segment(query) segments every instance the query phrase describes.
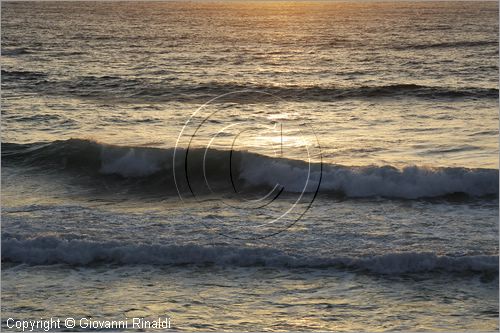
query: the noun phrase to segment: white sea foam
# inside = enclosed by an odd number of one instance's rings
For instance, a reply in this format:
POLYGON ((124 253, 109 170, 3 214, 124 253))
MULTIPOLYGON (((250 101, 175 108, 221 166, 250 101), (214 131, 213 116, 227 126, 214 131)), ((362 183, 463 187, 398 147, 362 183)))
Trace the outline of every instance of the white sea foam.
POLYGON ((449 256, 440 256, 434 253, 416 253, 412 252, 390 253, 367 257, 341 257, 327 258, 292 255, 273 248, 217 246, 205 246, 192 244, 183 245, 136 244, 112 242, 98 242, 79 240, 67 240, 52 236, 45 236, 29 239, 6 238, 2 240, 2 260, 12 262, 36 265, 41 264, 57 264, 84 265, 103 263, 126 265, 148 264, 155 265, 183 265, 187 264, 204 265, 239 266, 247 267, 260 266, 266 266, 280 268, 346 268, 382 274, 395 274, 439 271, 446 272, 498 272, 498 255, 482 255, 455 257, 449 256))
MULTIPOLYGON (((371 197, 376 196, 411 199, 426 197, 435 197, 458 193, 474 196, 494 195, 498 194, 498 169, 438 168, 408 166, 400 169, 389 166, 376 166, 354 167, 326 164, 321 170, 318 163, 309 165, 301 161, 271 158, 244 152, 239 152, 242 156, 239 166, 239 178, 244 180, 250 186, 273 186, 277 184, 283 185, 286 192, 300 192, 305 188, 306 192, 312 192, 316 190, 322 172, 320 190, 327 192, 340 192, 349 197, 371 197), (310 169, 309 182, 306 187, 306 180, 310 169)), ((170 160, 172 150, 146 150, 130 149, 121 155, 103 150, 101 157, 102 166, 100 172, 108 174, 114 173, 126 177, 139 177, 148 176, 158 172, 164 168, 170 160)), ((217 152, 221 154, 228 154, 224 152, 217 152)), ((199 152, 190 152, 194 155, 199 152)))
MULTIPOLYGON (((323 165, 320 191, 332 191, 341 192, 349 197, 366 197, 377 196, 412 199, 424 197, 434 197, 457 193, 463 193, 471 196, 498 195, 498 171, 491 169, 443 168, 432 168, 409 166, 399 169, 388 166, 381 166, 351 167, 331 165, 323 165)), ((307 166, 290 163, 286 160, 258 160, 254 157, 250 157, 242 166, 240 176, 251 185, 273 185, 277 183, 282 184, 286 191, 300 192, 303 188, 309 171, 307 166)), ((319 166, 315 165, 311 169, 310 182, 306 188, 307 191, 314 191, 320 178, 319 166)))
POLYGON ((103 147, 101 155, 101 172, 105 174, 119 174, 125 177, 141 177, 153 174, 161 170, 161 166, 165 161, 165 156, 154 150, 137 149, 131 148, 123 154, 117 156, 117 151, 109 148, 103 147))

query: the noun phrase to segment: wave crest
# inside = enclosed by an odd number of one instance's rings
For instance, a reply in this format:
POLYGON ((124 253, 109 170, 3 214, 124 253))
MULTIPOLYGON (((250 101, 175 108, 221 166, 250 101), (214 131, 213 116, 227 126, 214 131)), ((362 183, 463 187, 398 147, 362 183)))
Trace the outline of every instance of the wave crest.
POLYGON ((64 264, 84 266, 102 263, 122 265, 212 265, 248 267, 261 266, 280 268, 308 268, 319 269, 336 268, 340 269, 345 268, 381 274, 396 274, 426 272, 463 272, 498 273, 498 256, 488 255, 482 255, 455 257, 451 256, 440 256, 434 253, 404 252, 365 257, 335 257, 331 258, 296 256, 270 248, 222 246, 182 245, 136 244, 113 242, 99 242, 80 240, 69 240, 58 238, 54 236, 43 236, 30 239, 4 238, 2 242, 2 261, 35 265, 64 264))
MULTIPOLYGON (((125 186, 130 184, 122 180, 133 179, 135 185, 143 183, 144 187, 156 184, 161 192, 166 188, 175 189, 172 163, 173 149, 113 146, 85 140, 56 141, 51 143, 23 144, 4 143, 2 149, 3 163, 23 165, 50 170, 59 169, 84 173, 92 177, 112 177, 108 180, 125 186)), ((437 197, 458 194, 464 194, 471 197, 498 196, 499 186, 499 174, 497 169, 473 169, 457 167, 447 168, 435 168, 408 166, 401 169, 390 166, 375 166, 353 167, 330 164, 322 165, 322 179, 320 192, 342 195, 353 198, 378 196, 382 197, 411 199, 437 197)), ((233 154, 234 160, 233 174, 243 186, 257 188, 271 188, 278 183, 284 186, 284 192, 299 192, 303 190, 309 167, 306 162, 282 158, 274 158, 243 151, 238 151, 233 154)), ((229 184, 229 152, 211 149, 207 155, 208 178, 221 183, 229 184)), ((201 187, 204 183, 202 169, 204 153, 203 149, 192 149, 189 154, 192 168, 193 182, 197 181, 201 187)), ((305 191, 315 191, 319 178, 320 164, 312 164, 310 182, 305 191)), ((184 158, 178 158, 181 164, 174 166, 179 173, 184 172, 184 158)), ((185 150, 180 150, 178 154, 184 154, 185 150)))

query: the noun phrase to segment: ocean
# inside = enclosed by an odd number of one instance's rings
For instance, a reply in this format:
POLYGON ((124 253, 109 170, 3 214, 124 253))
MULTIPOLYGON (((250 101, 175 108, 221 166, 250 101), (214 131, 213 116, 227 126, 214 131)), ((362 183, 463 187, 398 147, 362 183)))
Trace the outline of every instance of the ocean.
POLYGON ((15 323, 58 318, 63 322, 58 329, 101 330, 107 321, 124 321, 134 331, 133 320, 169 320, 169 331, 498 331, 499 175, 498 2, 330 2, 326 1, 8 2, 1 3, 2 224, 1 271, 2 329, 16 329, 15 323))

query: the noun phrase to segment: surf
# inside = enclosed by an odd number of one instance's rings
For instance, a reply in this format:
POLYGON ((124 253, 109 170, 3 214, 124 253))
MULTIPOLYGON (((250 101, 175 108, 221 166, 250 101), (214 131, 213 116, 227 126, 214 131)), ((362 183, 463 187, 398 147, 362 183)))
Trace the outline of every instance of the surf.
MULTIPOLYGON (((430 198, 457 195, 472 197, 498 196, 499 171, 494 169, 455 167, 423 167, 410 165, 400 168, 389 166, 348 166, 324 163, 310 163, 299 160, 266 156, 246 151, 237 151, 232 153, 233 165, 229 163, 231 152, 222 150, 210 149, 206 155, 203 148, 189 150, 190 166, 188 171, 191 183, 202 189, 206 180, 218 185, 222 189, 231 189, 230 173, 239 181, 238 186, 248 189, 268 189, 280 184, 287 193, 312 192, 316 189, 321 175, 320 192, 340 195, 350 198, 378 197, 408 199, 430 198), (310 182, 304 185, 308 176, 310 182)), ((174 188, 173 168, 179 173, 185 173, 184 158, 178 159, 177 165, 172 165, 174 148, 158 148, 108 145, 89 140, 72 139, 68 140, 26 144, 4 143, 2 147, 2 162, 4 166, 24 166, 44 171, 60 170, 68 175, 84 175, 88 178, 98 178, 126 186, 132 183, 137 187, 155 184, 162 190, 174 188)), ((185 149, 179 149, 178 153, 185 154, 185 149)))
POLYGON ((393 252, 360 257, 321 257, 297 255, 268 247, 260 247, 186 244, 182 245, 174 244, 169 245, 144 243, 140 244, 115 241, 99 242, 88 240, 66 239, 55 236, 41 236, 30 238, 4 237, 2 239, 2 261, 35 265, 65 264, 79 266, 86 266, 98 264, 137 265, 207 265, 249 267, 271 267, 284 269, 299 268, 324 269, 348 269, 380 274, 398 274, 432 272, 457 273, 473 272, 480 273, 498 273, 498 255, 482 255, 460 256, 442 255, 432 252, 393 252))

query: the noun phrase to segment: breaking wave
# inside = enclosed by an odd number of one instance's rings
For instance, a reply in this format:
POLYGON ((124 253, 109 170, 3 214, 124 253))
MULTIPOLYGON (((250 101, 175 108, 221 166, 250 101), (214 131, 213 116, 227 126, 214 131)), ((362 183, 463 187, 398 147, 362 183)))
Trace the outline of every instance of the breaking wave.
MULTIPOLYGON (((157 148, 113 146, 86 140, 72 139, 47 143, 20 144, 8 143, 2 144, 2 159, 4 165, 22 165, 50 171, 59 170, 86 175, 91 178, 104 178, 126 187, 132 180, 136 186, 157 185, 160 192, 169 189, 175 190, 173 174, 174 169, 172 158, 174 150, 157 148)), ((362 197, 379 197, 411 199, 437 197, 460 194, 471 197, 498 196, 499 186, 499 174, 497 169, 473 169, 457 167, 444 168, 435 168, 408 166, 400 169, 390 166, 375 166, 353 167, 330 164, 322 165, 316 163, 311 165, 310 182, 305 188, 305 192, 314 192, 322 174, 320 192, 337 194, 353 198, 362 197)), ((206 175, 209 180, 229 186, 229 176, 231 171, 239 185, 249 188, 271 188, 278 183, 283 186, 285 192, 299 192, 303 190, 310 166, 305 161, 269 157, 244 151, 238 151, 233 154, 233 167, 229 167, 229 152, 213 149, 207 154, 206 165, 206 175)), ((203 168, 204 149, 194 149, 189 152, 189 172, 192 183, 204 185, 203 168)), ((180 158, 174 170, 180 174, 184 174, 184 158, 180 158)), ((178 150, 179 155, 185 154, 185 150, 178 150)))
POLYGON ((395 253, 365 257, 340 257, 328 258, 290 255, 282 251, 270 248, 224 246, 180 245, 134 244, 114 242, 101 242, 61 239, 54 236, 45 236, 29 239, 5 238, 2 241, 2 261, 34 265, 63 264, 82 266, 100 264, 137 265, 143 264, 156 265, 212 265, 248 267, 261 266, 283 268, 344 268, 364 271, 381 274, 396 274, 426 272, 465 272, 498 273, 498 256, 488 255, 463 256, 459 257, 449 256, 440 256, 434 253, 409 252, 395 253))

